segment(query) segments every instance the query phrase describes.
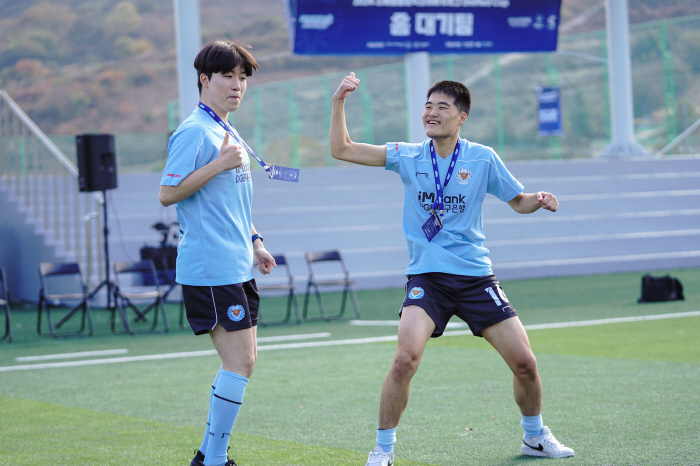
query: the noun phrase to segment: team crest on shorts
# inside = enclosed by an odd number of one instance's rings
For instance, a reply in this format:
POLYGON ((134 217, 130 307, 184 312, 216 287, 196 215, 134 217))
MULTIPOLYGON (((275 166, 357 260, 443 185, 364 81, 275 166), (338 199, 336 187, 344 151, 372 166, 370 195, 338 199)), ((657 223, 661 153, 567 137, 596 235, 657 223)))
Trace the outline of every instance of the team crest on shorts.
POLYGON ((459 184, 463 185, 467 185, 472 179, 472 174, 470 170, 465 168, 461 168, 457 170, 457 174, 456 178, 459 184))
POLYGON ((413 287, 409 292, 408 297, 411 299, 421 299, 424 295, 425 294, 424 290, 420 287, 413 287))
POLYGON ((245 316, 245 312, 244 308, 240 305, 233 305, 235 306, 230 306, 227 311, 227 314, 230 320, 237 322, 242 320, 245 316))

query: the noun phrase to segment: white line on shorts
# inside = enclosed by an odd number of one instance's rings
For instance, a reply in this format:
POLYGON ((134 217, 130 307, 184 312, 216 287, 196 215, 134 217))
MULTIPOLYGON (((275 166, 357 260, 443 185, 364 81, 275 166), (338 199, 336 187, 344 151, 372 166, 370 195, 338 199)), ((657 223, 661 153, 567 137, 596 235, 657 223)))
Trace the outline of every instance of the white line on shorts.
MULTIPOLYGON (((82 366, 141 361, 170 359, 217 355, 215 350, 158 354, 115 358, 95 359, 26 365, 6 366, 0 368, 0 372, 5 372, 26 370, 82 366)), ((586 326, 652 320, 658 320, 674 318, 700 316, 700 311, 641 316, 581 321, 531 325, 525 326, 525 330, 547 329, 586 326)), ((390 336, 313 342, 304 342, 281 344, 259 346, 258 351, 268 350, 334 346, 396 341, 399 338, 395 335, 390 336)), ((470 330, 445 332, 444 336, 470 335, 470 330)))

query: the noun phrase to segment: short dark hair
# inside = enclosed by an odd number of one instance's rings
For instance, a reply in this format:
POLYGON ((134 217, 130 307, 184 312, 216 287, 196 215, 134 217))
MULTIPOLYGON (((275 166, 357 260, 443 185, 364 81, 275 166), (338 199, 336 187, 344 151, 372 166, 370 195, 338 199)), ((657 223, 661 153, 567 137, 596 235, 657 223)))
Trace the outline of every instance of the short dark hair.
POLYGON ((459 110, 464 112, 469 115, 471 104, 471 97, 470 92, 466 86, 459 82, 444 80, 434 83, 427 92, 426 99, 429 99, 432 94, 438 92, 442 93, 453 99, 455 105, 459 110))
POLYGON ((259 66, 248 49, 251 49, 251 45, 240 43, 226 39, 212 41, 205 45, 197 55, 194 61, 194 66, 197 71, 197 83, 200 94, 202 89, 200 78, 201 74, 205 74, 210 79, 213 73, 223 73, 232 71, 241 65, 247 76, 251 76, 254 70, 258 70, 259 66))

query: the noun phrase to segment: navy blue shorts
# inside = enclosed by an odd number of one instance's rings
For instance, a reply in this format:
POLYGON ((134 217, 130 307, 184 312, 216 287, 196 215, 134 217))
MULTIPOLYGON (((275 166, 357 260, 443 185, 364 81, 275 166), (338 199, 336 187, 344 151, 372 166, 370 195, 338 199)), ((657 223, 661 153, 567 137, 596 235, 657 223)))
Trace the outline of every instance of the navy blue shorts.
POLYGON ((254 279, 244 283, 219 286, 196 286, 182 285, 182 292, 188 321, 193 331, 197 335, 206 334, 219 324, 228 331, 240 330, 257 326, 259 303, 259 296, 254 279))
POLYGON ((518 315, 510 304, 494 275, 479 277, 464 276, 435 272, 409 276, 406 286, 406 293, 402 308, 406 306, 415 305, 424 309, 434 322, 436 327, 431 337, 438 337, 442 335, 451 317, 455 315, 466 322, 474 335, 481 337, 481 330, 502 321, 518 315))

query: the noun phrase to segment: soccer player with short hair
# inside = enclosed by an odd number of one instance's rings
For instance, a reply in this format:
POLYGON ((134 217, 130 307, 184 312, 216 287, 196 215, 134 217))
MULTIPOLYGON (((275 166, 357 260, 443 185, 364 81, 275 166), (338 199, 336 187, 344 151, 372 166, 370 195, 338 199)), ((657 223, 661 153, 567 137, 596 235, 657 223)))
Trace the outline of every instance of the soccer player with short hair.
POLYGON ((397 348, 392 365, 382 387, 376 448, 370 453, 366 466, 392 466, 394 459, 393 447, 400 418, 408 403, 411 379, 418 369, 428 338, 441 336, 450 318, 455 315, 467 323, 475 336, 483 337, 498 351, 513 373, 514 396, 522 416, 521 424, 524 429, 521 452, 531 456, 574 457, 574 451, 560 443, 541 422, 542 388, 535 358, 531 350, 526 332, 492 271, 482 227, 482 205, 487 192, 508 203, 517 213, 531 213, 542 208, 556 213, 559 201, 549 192, 523 193, 523 187, 509 172, 493 149, 458 137, 461 127, 467 120, 471 105, 471 94, 465 86, 456 81, 440 81, 429 88, 422 118, 427 138, 422 144, 391 143, 381 146, 352 142, 347 131, 344 107, 345 100, 361 82, 352 74, 345 77, 333 97, 330 132, 331 155, 336 159, 368 166, 382 166, 399 174, 404 185, 403 229, 407 241, 410 260, 406 273, 408 280, 400 317, 397 348))
POLYGON ((189 324, 196 335, 209 334, 222 363, 211 388, 209 414, 202 444, 191 462, 192 466, 235 466, 235 462, 227 457, 228 441, 243 399, 244 392, 257 358, 257 318, 259 298, 253 274, 254 259, 261 274, 268 274, 276 264, 253 225, 251 218, 252 186, 248 153, 231 139, 241 139, 228 121, 228 113, 238 110, 247 86, 247 78, 259 67, 246 45, 227 40, 216 40, 204 46, 195 59, 200 97, 200 104, 169 139, 168 157, 161 181, 159 200, 165 207, 175 203, 180 230, 176 268, 176 281, 181 284, 189 324))

